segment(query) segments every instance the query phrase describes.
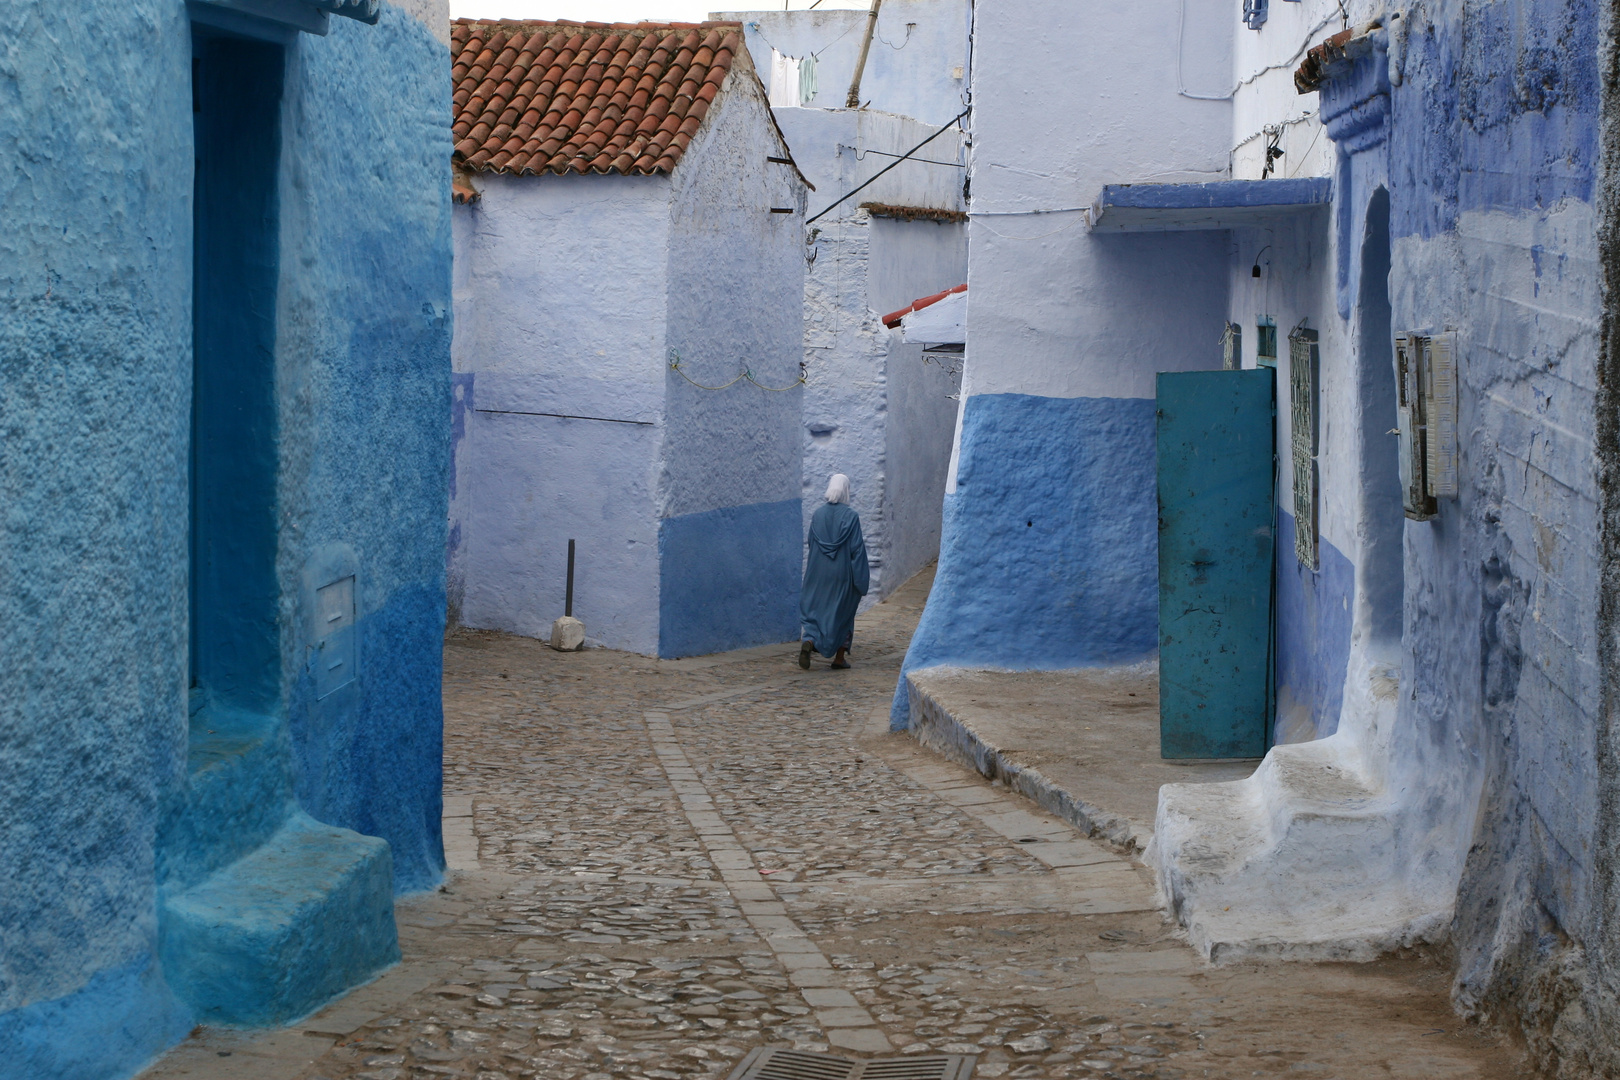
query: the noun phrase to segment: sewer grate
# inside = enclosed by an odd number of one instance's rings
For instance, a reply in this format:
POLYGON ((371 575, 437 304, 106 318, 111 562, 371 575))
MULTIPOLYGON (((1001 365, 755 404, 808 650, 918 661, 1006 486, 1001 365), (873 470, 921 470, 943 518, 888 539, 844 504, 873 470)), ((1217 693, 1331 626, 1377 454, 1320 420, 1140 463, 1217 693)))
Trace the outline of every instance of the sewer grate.
POLYGON ((976 1064, 976 1057, 956 1055, 932 1055, 862 1061, 847 1059, 826 1054, 767 1047, 751 1051, 731 1073, 727 1080, 969 1080, 976 1064))

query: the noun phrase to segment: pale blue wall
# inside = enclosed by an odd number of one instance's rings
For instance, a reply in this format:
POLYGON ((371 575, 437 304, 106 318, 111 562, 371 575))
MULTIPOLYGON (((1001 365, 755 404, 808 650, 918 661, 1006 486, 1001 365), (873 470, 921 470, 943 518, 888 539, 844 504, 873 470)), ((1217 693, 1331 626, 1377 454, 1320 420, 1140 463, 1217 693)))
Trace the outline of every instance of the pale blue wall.
MULTIPOLYGON (((0 856, 9 871, 0 899, 0 1076, 32 1080, 125 1077, 191 1026, 199 985, 167 978, 157 962, 160 827, 170 871, 185 863, 194 841, 224 852, 242 820, 185 817, 200 795, 187 765, 187 453, 191 405, 192 122, 189 19, 179 0, 8 5, 0 16, 8 94, 0 99, 0 131, 25 153, 8 157, 0 193, 0 418, 6 432, 1 481, 8 539, 0 553, 0 642, 11 659, 0 677, 0 856), (191 825, 159 826, 165 805, 191 825)), ((448 391, 449 226, 446 49, 423 23, 386 4, 377 27, 334 18, 328 38, 301 37, 291 46, 282 130, 280 267, 275 354, 278 420, 276 578, 281 595, 280 670, 268 739, 240 760, 247 788, 261 784, 290 828, 322 850, 358 853, 351 890, 318 924, 349 940, 387 932, 360 951, 363 968, 392 950, 388 866, 399 889, 425 888, 439 879, 439 695, 448 391), (312 638, 306 572, 351 564, 358 579, 359 681, 347 691, 312 704, 306 677, 312 638), (346 922, 346 911, 374 911, 378 887, 386 926, 346 922), (304 814, 386 839, 392 847, 310 821, 304 814)), ((337 959, 313 963, 301 1010, 354 974, 337 959)))

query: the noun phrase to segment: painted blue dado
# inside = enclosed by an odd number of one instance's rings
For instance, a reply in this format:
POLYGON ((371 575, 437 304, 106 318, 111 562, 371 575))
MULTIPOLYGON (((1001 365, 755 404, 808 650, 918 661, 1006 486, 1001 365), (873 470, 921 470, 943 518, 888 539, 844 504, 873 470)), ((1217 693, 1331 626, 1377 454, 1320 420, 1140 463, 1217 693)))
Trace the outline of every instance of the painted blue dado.
POLYGON ((316 695, 314 652, 294 691, 290 712, 294 783, 298 803, 316 819, 388 841, 395 892, 406 893, 435 887, 443 874, 444 860, 438 823, 442 815, 442 714, 439 705, 445 601, 443 588, 419 585, 398 590, 381 609, 357 621, 358 657, 366 687, 387 688, 376 693, 345 686, 322 698, 316 695))
POLYGON ((660 621, 659 656, 666 658, 708 654, 755 645, 791 640, 797 636, 802 537, 800 499, 790 499, 686 514, 661 520, 659 528, 660 584, 660 621))
POLYGON ((36 1080, 40 1078, 91 1078, 124 1076, 160 1048, 181 1040, 193 1024, 192 1014, 171 995, 153 955, 143 953, 124 965, 99 971, 79 990, 62 998, 38 1002, 0 1015, 0 1076, 8 1080, 36 1080))
POLYGON ((907 654, 891 711, 891 726, 903 730, 910 718, 904 671, 941 664, 1019 669, 1048 669, 1134 662, 1152 656, 1157 642, 1157 540, 1154 400, 1129 398, 1055 398, 1016 394, 972 395, 964 405, 956 491, 945 497, 941 554, 933 589, 907 654))
POLYGON ((1294 552, 1295 528, 1293 515, 1279 509, 1276 600, 1276 716, 1272 742, 1279 743, 1303 742, 1328 736, 1337 731, 1350 652, 1355 575, 1353 563, 1325 538, 1318 538, 1319 570, 1314 572, 1300 564, 1294 552))

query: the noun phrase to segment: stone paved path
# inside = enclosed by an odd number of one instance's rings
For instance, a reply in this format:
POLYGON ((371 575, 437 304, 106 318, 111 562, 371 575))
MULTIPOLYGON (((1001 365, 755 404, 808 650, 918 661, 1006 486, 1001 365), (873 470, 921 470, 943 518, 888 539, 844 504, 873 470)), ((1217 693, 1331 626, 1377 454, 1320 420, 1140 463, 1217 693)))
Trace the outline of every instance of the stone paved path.
POLYGON ((713 1078, 760 1044, 897 1056, 929 1051, 978 1055, 977 1077, 1125 1077, 1502 1078, 1519 1076, 1515 1051, 1453 1017, 1446 1003, 1447 971, 1433 958, 1413 955, 1365 965, 1205 968, 1158 914, 1143 867, 886 729, 888 698, 927 584, 924 578, 860 619, 853 671, 798 670, 786 646, 670 663, 603 651, 560 655, 521 637, 460 632, 446 646, 446 845, 453 872, 445 889, 400 905, 405 964, 309 1020, 273 1035, 203 1032, 153 1069, 151 1079, 309 1080, 713 1078))

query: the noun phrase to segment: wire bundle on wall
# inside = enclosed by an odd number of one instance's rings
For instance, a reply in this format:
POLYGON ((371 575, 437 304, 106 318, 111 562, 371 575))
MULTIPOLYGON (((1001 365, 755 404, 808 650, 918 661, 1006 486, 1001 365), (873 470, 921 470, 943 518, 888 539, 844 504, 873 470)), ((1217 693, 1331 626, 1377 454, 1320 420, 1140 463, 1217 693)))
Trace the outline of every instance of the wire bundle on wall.
POLYGON ((786 392, 807 383, 807 377, 804 360, 800 362, 800 376, 795 382, 785 387, 771 387, 759 382, 746 367, 733 379, 718 386, 711 386, 697 382, 685 373, 681 366, 681 358, 677 350, 669 350, 670 361, 669 367, 692 385, 701 389, 712 391, 724 390, 742 380, 746 380, 763 390, 771 392, 786 392))

